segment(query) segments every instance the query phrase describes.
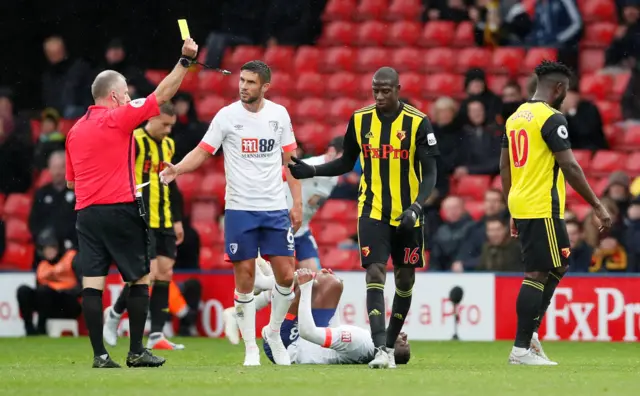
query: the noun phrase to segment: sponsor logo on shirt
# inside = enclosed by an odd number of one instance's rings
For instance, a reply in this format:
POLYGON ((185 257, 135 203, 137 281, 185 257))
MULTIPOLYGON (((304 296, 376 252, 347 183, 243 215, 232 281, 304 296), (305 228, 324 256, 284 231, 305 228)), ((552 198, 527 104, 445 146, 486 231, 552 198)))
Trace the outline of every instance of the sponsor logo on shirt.
POLYGON ((379 147, 373 147, 369 144, 362 144, 363 154, 365 158, 388 159, 392 158, 395 159, 405 159, 405 160, 409 158, 409 150, 403 149, 398 149, 389 144, 384 144, 379 147))
POLYGON ((244 125, 241 125, 237 124, 239 125, 234 125, 234 129, 240 131, 241 129, 242 131, 244 127, 242 126, 244 125))
POLYGON ((241 152, 243 157, 248 158, 260 158, 269 157, 274 155, 275 139, 241 138, 241 152))
POLYGON ((351 343, 352 339, 351 333, 347 331, 342 331, 341 334, 341 341, 344 343, 351 343))

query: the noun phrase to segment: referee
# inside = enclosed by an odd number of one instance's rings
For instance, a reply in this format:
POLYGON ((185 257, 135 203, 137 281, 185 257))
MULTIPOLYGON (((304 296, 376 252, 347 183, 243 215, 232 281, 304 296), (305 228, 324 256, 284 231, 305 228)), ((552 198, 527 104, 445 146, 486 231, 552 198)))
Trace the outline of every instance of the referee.
POLYGON ((103 345, 102 295, 106 276, 112 263, 115 263, 124 280, 131 286, 127 307, 130 324, 130 348, 126 361, 128 367, 158 367, 165 363, 165 359, 153 355, 143 347, 142 340, 149 302, 149 274, 148 235, 144 206, 136 199, 134 167, 135 157, 133 130, 144 121, 160 114, 159 106, 169 101, 177 91, 197 53, 198 45, 190 38, 184 41, 180 60, 173 70, 148 97, 130 101, 126 79, 121 74, 111 70, 102 71, 94 81, 91 88, 95 103, 70 131, 67 137, 67 160, 66 177, 68 186, 76 191, 76 199, 79 267, 83 277, 83 310, 94 354, 93 368, 120 368, 111 358, 103 345))
POLYGON ((361 161, 363 172, 360 182, 360 193, 358 211, 358 233, 361 262, 366 271, 367 295, 367 306, 373 341, 377 349, 374 360, 369 363, 370 368, 395 368, 394 347, 411 304, 412 289, 415 279, 415 269, 424 265, 423 254, 424 247, 422 205, 431 193, 436 181, 436 162, 434 156, 439 154, 436 140, 430 123, 425 115, 413 107, 399 101, 400 86, 398 73, 390 67, 383 67, 374 74, 372 84, 375 104, 355 111, 350 120, 344 139, 344 152, 342 157, 322 165, 314 166, 305 163, 294 157, 295 164, 289 164, 293 176, 302 179, 317 176, 337 176, 352 170, 357 159, 361 161), (385 314, 384 285, 386 277, 386 263, 390 255, 393 260, 396 289, 389 326, 385 334, 385 314))

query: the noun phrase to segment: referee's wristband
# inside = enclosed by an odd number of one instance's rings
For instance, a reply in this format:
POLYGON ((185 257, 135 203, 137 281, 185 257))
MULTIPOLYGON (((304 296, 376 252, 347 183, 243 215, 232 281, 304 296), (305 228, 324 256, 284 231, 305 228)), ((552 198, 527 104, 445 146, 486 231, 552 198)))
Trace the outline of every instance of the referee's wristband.
POLYGON ((188 68, 193 64, 193 59, 184 55, 180 57, 179 62, 183 67, 188 68))

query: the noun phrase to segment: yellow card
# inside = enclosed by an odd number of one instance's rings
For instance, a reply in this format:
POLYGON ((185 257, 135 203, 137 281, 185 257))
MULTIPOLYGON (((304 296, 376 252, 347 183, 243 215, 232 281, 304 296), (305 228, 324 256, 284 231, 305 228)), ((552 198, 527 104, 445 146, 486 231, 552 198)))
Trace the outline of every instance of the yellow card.
POLYGON ((180 19, 179 18, 178 23, 182 38, 182 40, 187 40, 185 39, 190 38, 190 33, 188 27, 188 25, 186 19, 180 19))

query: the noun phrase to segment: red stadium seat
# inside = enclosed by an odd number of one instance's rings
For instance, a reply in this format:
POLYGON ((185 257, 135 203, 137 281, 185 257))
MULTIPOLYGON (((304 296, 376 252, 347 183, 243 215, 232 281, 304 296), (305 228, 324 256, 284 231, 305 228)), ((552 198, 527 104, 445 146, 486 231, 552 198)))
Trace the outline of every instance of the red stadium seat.
POLYGON ((615 34, 617 27, 616 23, 602 22, 586 25, 584 34, 581 43, 583 47, 590 48, 607 48, 611 42, 615 34))
POLYGON ((354 17, 358 20, 380 20, 384 17, 387 12, 388 6, 388 0, 362 0, 358 6, 354 17))
POLYGON ((458 75, 445 73, 441 73, 437 74, 429 75, 426 80, 425 89, 425 93, 426 97, 435 99, 441 96, 459 97, 463 93, 464 84, 463 77, 458 75))
POLYGON ((303 98, 317 96, 323 96, 325 91, 325 80, 322 75, 317 73, 310 72, 308 73, 303 73, 298 76, 296 85, 293 94, 298 97, 303 98))
POLYGON ((34 246, 31 244, 24 244, 12 242, 8 242, 4 254, 0 259, 0 269, 7 270, 21 270, 28 271, 32 270, 35 250, 34 246))
POLYGON ((223 74, 213 71, 202 70, 199 74, 199 79, 198 88, 201 93, 222 93, 225 88, 226 77, 223 74))
POLYGON ((309 46, 303 46, 298 48, 296 52, 295 57, 293 60, 293 67, 297 73, 312 72, 318 72, 321 59, 321 49, 315 47, 309 46))
POLYGON ((579 165, 580 165, 586 174, 589 170, 591 165, 592 152, 588 150, 573 150, 573 153, 579 165))
POLYGON ((195 102, 196 110, 199 120, 209 123, 217 113, 227 104, 224 98, 214 95, 208 95, 195 102))
POLYGON ((586 202, 567 182, 566 187, 566 202, 569 204, 585 204, 586 202))
POLYGON ((628 86, 631 75, 631 73, 622 73, 618 74, 611 75, 614 81, 608 96, 608 99, 612 101, 620 101, 628 86))
POLYGON ((613 83, 611 76, 602 74, 593 74, 589 75, 585 75, 580 79, 579 90, 582 95, 589 99, 596 100, 603 100, 606 98, 613 83))
POLYGON ((433 48, 425 51, 421 61, 423 71, 432 73, 445 72, 450 72, 454 69, 456 62, 456 55, 454 49, 450 48, 444 48, 433 48))
POLYGON ((181 193, 183 197, 184 201, 191 201, 197 190, 199 186, 200 178, 198 174, 194 173, 186 173, 177 178, 176 182, 181 193))
POLYGON ((319 70, 323 72, 348 71, 353 71, 354 69, 356 54, 354 49, 347 47, 334 47, 326 50, 319 66, 319 70))
POLYGON ((409 71, 411 72, 415 72, 420 70, 422 66, 421 55, 421 51, 417 49, 413 48, 400 48, 393 51, 391 55, 392 62, 395 66, 396 70, 401 73, 409 71))
POLYGON ((522 0, 523 6, 527 13, 531 17, 533 17, 535 13, 535 10, 536 0, 522 0))
POLYGON ((295 82, 291 75, 284 72, 273 72, 272 78, 270 87, 269 92, 274 95, 282 95, 286 96, 292 94, 294 90, 295 86, 295 82))
POLYGON ((550 48, 532 48, 528 50, 528 51, 521 65, 521 73, 528 75, 530 75, 534 70, 543 60, 547 60, 554 61, 557 59, 557 50, 550 48))
POLYGON ((383 45, 387 37, 387 31, 388 27, 385 23, 378 21, 368 21, 363 23, 358 26, 356 42, 354 43, 360 46, 373 46, 375 47, 383 45))
POLYGON ((469 201, 465 201, 465 209, 470 216, 475 220, 477 221, 481 219, 483 217, 484 213, 484 203, 481 201, 477 201, 467 200, 469 201))
POLYGON ((325 96, 330 98, 339 97, 356 97, 359 86, 357 76, 351 73, 345 72, 339 72, 329 76, 326 85, 325 96))
POLYGON ((334 199, 329 199, 320 209, 316 215, 318 220, 331 222, 332 221, 339 221, 343 219, 353 219, 357 218, 357 201, 334 199))
POLYGON ((215 221, 220 214, 217 206, 215 202, 211 201, 198 201, 193 203, 191 211, 191 220, 195 222, 211 222, 215 221))
POLYGON ((472 22, 465 21, 458 24, 457 28, 456 28, 453 40, 452 45, 458 47, 472 47, 476 45, 475 40, 475 28, 472 22))
POLYGON ((423 10, 423 6, 421 0, 393 0, 389 7, 386 16, 387 20, 420 20, 423 10))
POLYGON ((204 246, 209 247, 213 246, 219 239, 218 235, 220 231, 219 230, 217 225, 212 221, 198 221, 193 219, 192 227, 197 233, 200 239, 200 246, 204 246))
POLYGON ((580 58, 579 62, 581 74, 587 74, 596 72, 605 67, 605 55, 604 50, 596 49, 585 49, 580 51, 580 58))
POLYGON ((326 116, 326 110, 328 107, 328 103, 324 100, 317 98, 307 98, 301 100, 297 108, 297 118, 299 122, 323 121, 326 116))
POLYGON ((59 130, 62 134, 66 135, 75 124, 77 121, 77 119, 60 119, 59 124, 59 130))
POLYGON ((624 134, 624 138, 623 142, 625 150, 640 150, 640 126, 636 125, 632 125, 634 126, 629 126, 624 134))
POLYGON ((292 63, 291 61, 294 57, 295 51, 295 47, 283 46, 273 46, 267 48, 264 54, 264 62, 267 63, 272 70, 284 72, 288 73, 292 72, 292 63))
POLYGON ((49 183, 51 183, 52 179, 52 177, 48 169, 43 169, 40 173, 40 174, 33 187, 37 189, 49 183))
POLYGON ((408 22, 395 22, 390 28, 388 32, 388 37, 385 42, 388 46, 397 46, 401 47, 414 45, 420 37, 422 30, 422 24, 415 22, 408 22))
POLYGON ((199 89, 199 80, 198 71, 190 70, 185 76, 180 86, 180 90, 185 92, 194 93, 199 89))
POLYGON ((489 187, 491 183, 491 177, 483 175, 469 175, 464 177, 459 180, 455 189, 455 194, 464 197, 468 197, 480 201, 484 200, 484 195, 486 191, 489 187))
POLYGON ((568 209, 574 213, 579 221, 584 221, 587 216, 592 210, 591 206, 587 204, 581 203, 577 203, 570 206, 568 209))
MULTIPOLYGON (((269 99, 275 103, 279 104, 285 107, 290 115, 290 117, 294 118, 295 116, 295 104, 294 99, 290 96, 284 96, 268 95, 268 99, 269 99)), ((271 90, 269 90, 269 95, 271 92, 271 90)))
POLYGON ((22 220, 13 218, 6 221, 6 237, 7 241, 11 241, 24 244, 31 241, 31 236, 27 222, 22 220))
POLYGON ((635 177, 640 175, 640 151, 636 151, 631 153, 630 153, 627 159, 625 166, 625 171, 631 176, 635 177))
POLYGON ((434 115, 433 114, 432 107, 432 102, 424 100, 417 98, 411 97, 410 100, 410 104, 417 109, 422 112, 430 116, 434 115))
POLYGON ((264 51, 262 47, 256 46, 237 46, 230 57, 226 57, 223 61, 223 68, 230 70, 239 70, 242 65, 252 60, 258 60, 263 59, 264 51))
MULTIPOLYGON (((357 93, 361 99, 371 101, 373 101, 372 96, 372 74, 368 73, 366 74, 360 75, 358 83, 359 89, 357 93)), ((368 106, 365 104, 361 104, 362 107, 368 106)), ((367 104, 372 104, 371 102, 367 104)))
POLYGON ((199 267, 203 270, 228 270, 233 269, 233 265, 231 262, 224 260, 224 251, 217 248, 205 247, 201 247, 200 250, 199 267))
POLYGON ((210 173, 205 176, 202 180, 198 189, 196 193, 195 198, 205 200, 210 200, 215 199, 219 204, 224 202, 226 183, 224 175, 219 173, 210 173))
POLYGON ((4 215, 6 219, 11 218, 16 218, 27 222, 32 204, 32 198, 25 194, 20 194, 14 193, 9 195, 6 199, 4 207, 4 215))
POLYGON ((331 127, 329 133, 332 139, 336 137, 343 137, 345 134, 346 130, 346 126, 344 125, 336 125, 332 127, 331 127))
POLYGON ((347 226, 339 223, 327 223, 319 231, 316 236, 317 243, 323 245, 329 245, 334 246, 339 243, 352 236, 347 226))
POLYGON ((300 143, 304 145, 305 150, 315 153, 321 153, 325 148, 326 143, 330 140, 327 131, 329 128, 323 124, 312 122, 308 122, 295 129, 296 138, 300 143))
POLYGON ((4 194, 0 193, 0 217, 1 219, 4 213, 4 211, 5 199, 6 199, 4 194))
POLYGON ((360 265, 359 251, 356 249, 348 250, 337 248, 330 248, 321 257, 321 261, 323 268, 331 269, 337 271, 348 271, 357 269, 360 265))
POLYGON ((490 188, 495 189, 502 191, 502 181, 500 176, 498 174, 492 181, 490 188))
POLYGON ((585 0, 578 2, 579 9, 585 23, 588 24, 594 22, 617 22, 617 15, 615 2, 612 0, 585 0))
POLYGON ((525 52, 523 48, 507 47, 501 47, 494 50, 491 62, 491 66, 489 70, 495 73, 514 75, 516 75, 520 72, 521 64, 525 57, 525 52))
POLYGON ((356 25, 350 22, 338 21, 325 24, 324 27, 323 32, 319 40, 319 44, 323 46, 348 46, 353 44, 356 40, 356 25))
POLYGON ((454 39, 455 31, 455 23, 447 21, 431 21, 426 24, 421 37, 418 41, 418 45, 429 47, 449 47, 454 39))
POLYGON ((487 75, 487 86, 491 91, 500 95, 503 89, 509 81, 510 77, 503 75, 487 75))
POLYGON ((356 68, 358 71, 367 72, 375 71, 380 68, 388 64, 389 58, 389 53, 387 50, 380 48, 367 48, 359 51, 356 62, 356 68))
POLYGON ((423 75, 415 73, 405 73, 400 76, 400 81, 402 88, 402 95, 409 97, 418 97, 422 95, 423 88, 424 84, 424 79, 423 75))
POLYGON ((491 60, 491 51, 485 48, 466 48, 456 52, 457 60, 456 70, 460 73, 464 73, 471 69, 486 69, 489 67, 491 60))
POLYGON ((603 177, 597 181, 594 185, 592 185, 594 193, 598 196, 603 196, 606 189, 609 183, 608 181, 608 177, 603 177))
POLYGON ((598 101, 595 103, 599 111, 604 125, 610 124, 618 121, 622 119, 622 115, 620 103, 605 101, 598 101))
POLYGON ((591 164, 591 174, 600 175, 607 175, 616 170, 621 170, 626 162, 626 156, 623 152, 607 151, 603 150, 601 151, 597 151, 592 159, 591 164))
POLYGON ((329 0, 326 5, 322 17, 322 21, 342 21, 351 20, 356 13, 357 7, 357 0, 329 0))
POLYGON ((145 71, 145 77, 148 81, 154 85, 158 85, 168 74, 169 72, 166 70, 154 70, 150 69, 145 71))
MULTIPOLYGON (((353 112, 359 108, 359 102, 353 99, 349 98, 339 98, 334 100, 331 104, 329 111, 329 121, 335 123, 342 123, 347 124, 353 112)), ((326 133, 322 135, 327 138, 326 143, 330 142, 326 133)))

